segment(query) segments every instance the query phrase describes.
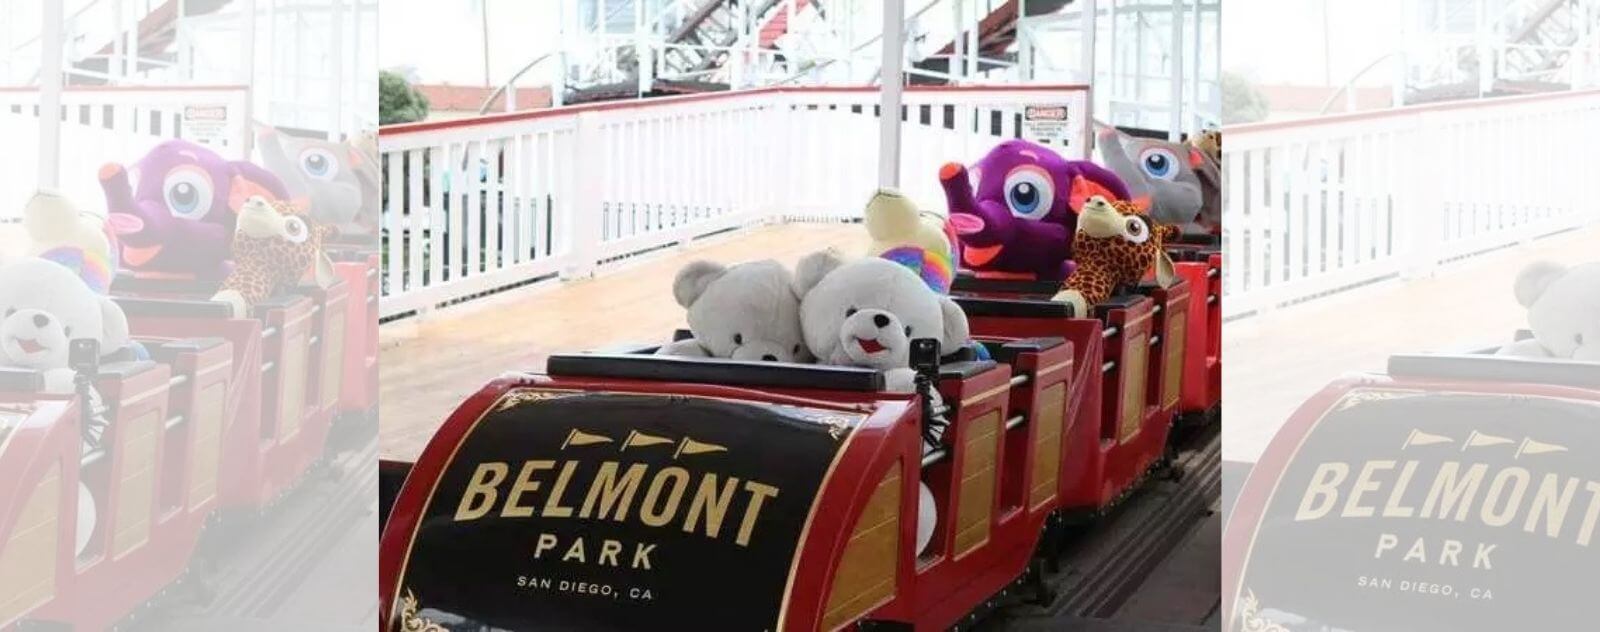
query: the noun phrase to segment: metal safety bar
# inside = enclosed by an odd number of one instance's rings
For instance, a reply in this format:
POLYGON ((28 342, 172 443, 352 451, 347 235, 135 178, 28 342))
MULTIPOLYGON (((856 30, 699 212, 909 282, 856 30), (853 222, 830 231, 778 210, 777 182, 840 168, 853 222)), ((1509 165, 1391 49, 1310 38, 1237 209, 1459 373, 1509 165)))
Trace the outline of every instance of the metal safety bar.
POLYGON ((188 382, 190 378, 185 374, 181 374, 170 377, 168 387, 171 388, 180 386, 188 382))
POLYGON ((278 329, 275 327, 268 327, 263 329, 261 337, 264 339, 270 338, 278 333, 278 329))
POLYGON ((184 423, 186 420, 185 416, 180 414, 172 417, 166 420, 164 425, 165 429, 170 430, 184 423))
POLYGON ((1109 339, 1114 337, 1120 333, 1120 329, 1116 326, 1112 326, 1104 329, 1101 336, 1105 339, 1109 339))

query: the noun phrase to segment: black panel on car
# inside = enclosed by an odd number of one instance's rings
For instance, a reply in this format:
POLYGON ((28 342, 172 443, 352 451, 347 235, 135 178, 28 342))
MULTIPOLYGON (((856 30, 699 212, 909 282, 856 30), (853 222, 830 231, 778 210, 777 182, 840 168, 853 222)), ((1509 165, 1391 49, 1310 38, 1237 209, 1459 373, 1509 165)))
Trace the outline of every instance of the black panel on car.
POLYGON ((227 319, 232 317, 232 307, 227 304, 205 300, 194 300, 120 297, 114 297, 115 301, 129 317, 215 318, 227 319))
POLYGON ((1489 355, 1451 355, 1405 354, 1392 356, 1388 362, 1388 374, 1397 377, 1417 377, 1446 379, 1558 385, 1593 389, 1600 388, 1600 362, 1590 362, 1489 355))
POLYGON ((964 297, 952 297, 969 317, 1057 318, 1074 318, 1072 307, 1066 303, 1044 300, 964 297))
POLYGON ((884 389, 883 377, 878 371, 865 368, 781 363, 631 354, 563 354, 550 356, 546 370, 551 375, 690 382, 738 386, 817 389, 872 392, 884 389))

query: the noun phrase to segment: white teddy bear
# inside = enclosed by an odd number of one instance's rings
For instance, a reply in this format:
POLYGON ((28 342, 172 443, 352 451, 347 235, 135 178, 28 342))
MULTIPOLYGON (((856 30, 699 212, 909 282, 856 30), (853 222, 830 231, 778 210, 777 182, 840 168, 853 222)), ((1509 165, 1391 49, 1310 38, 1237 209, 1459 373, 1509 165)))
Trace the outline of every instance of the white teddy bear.
MULTIPOLYGON (((800 320, 808 348, 822 363, 875 368, 884 372, 888 389, 906 393, 915 390, 915 372, 910 366, 910 342, 917 338, 935 338, 943 350, 957 349, 970 340, 967 316, 953 300, 932 290, 917 274, 897 263, 878 258, 866 258, 848 262, 832 249, 810 254, 797 265, 796 282, 801 293, 800 320)), ((933 494, 925 483, 919 483, 917 549, 919 555, 929 543, 938 517, 933 494)), ((937 391, 931 393, 935 405, 939 404, 937 391)), ((936 447, 925 443, 924 451, 936 447)))
POLYGON ((904 392, 912 391, 915 375, 910 366, 910 341, 916 338, 935 338, 946 352, 960 347, 970 339, 967 319, 958 305, 948 297, 934 293, 915 273, 896 263, 878 258, 865 258, 846 263, 836 251, 826 250, 806 256, 797 266, 796 283, 802 295, 799 318, 807 346, 821 363, 875 368, 885 372, 889 389, 904 392))
POLYGON ((1600 262, 1582 264, 1570 267, 1550 262, 1538 262, 1528 266, 1518 276, 1513 289, 1518 302, 1528 309, 1528 320, 1534 337, 1505 346, 1497 352, 1502 355, 1600 361, 1600 262))
POLYGON ((687 311, 688 326, 694 337, 666 345, 656 352, 662 355, 710 357, 754 361, 806 362, 810 360, 802 339, 799 315, 799 298, 790 272, 776 261, 762 260, 728 267, 712 261, 695 261, 679 271, 673 286, 674 297, 687 311))
POLYGON ((128 328, 125 315, 110 298, 94 293, 72 270, 54 262, 36 258, 22 258, 0 266, 0 365, 32 369, 44 373, 47 392, 68 393, 73 391, 72 373, 68 366, 69 342, 74 339, 92 338, 99 342, 102 353, 110 353, 128 345, 128 328))

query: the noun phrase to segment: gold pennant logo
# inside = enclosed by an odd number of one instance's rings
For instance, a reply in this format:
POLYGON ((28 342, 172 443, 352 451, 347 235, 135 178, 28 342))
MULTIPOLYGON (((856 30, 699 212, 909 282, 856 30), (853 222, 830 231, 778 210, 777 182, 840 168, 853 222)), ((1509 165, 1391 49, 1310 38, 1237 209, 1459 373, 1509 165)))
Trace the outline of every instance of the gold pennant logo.
POLYGON ((1476 447, 1484 447, 1514 443, 1515 441, 1509 438, 1485 434, 1474 430, 1467 439, 1462 449, 1464 451, 1469 448, 1476 447))
POLYGON ((569 434, 562 444, 560 449, 565 450, 568 446, 577 447, 614 442, 611 438, 603 435, 588 433, 575 428, 570 430, 569 434))
POLYGON ((1565 446, 1537 441, 1530 438, 1525 438, 1518 448, 1515 458, 1519 458, 1523 455, 1534 455, 1558 452, 1565 452, 1569 449, 1565 446))
POLYGON ((1453 443, 1452 439, 1446 436, 1439 435, 1423 432, 1417 429, 1413 429, 1402 446, 1402 450, 1414 446, 1420 446, 1433 445, 1443 443, 1453 443))
POLYGON ((725 446, 698 441, 686 436, 679 443, 674 455, 674 459, 684 455, 690 455, 720 452, 726 452, 727 448, 725 446))
POLYGON ((634 430, 628 436, 624 441, 620 449, 625 450, 631 447, 645 447, 657 445, 669 445, 675 442, 669 438, 647 434, 634 430))

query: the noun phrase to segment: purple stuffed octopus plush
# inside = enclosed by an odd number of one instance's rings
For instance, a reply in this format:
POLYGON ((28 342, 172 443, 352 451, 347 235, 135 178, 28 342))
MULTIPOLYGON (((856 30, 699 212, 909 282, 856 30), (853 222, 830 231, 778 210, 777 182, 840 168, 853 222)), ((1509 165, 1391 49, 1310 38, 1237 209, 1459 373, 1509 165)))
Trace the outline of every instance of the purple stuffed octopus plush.
POLYGON ((1071 244, 1076 229, 1078 205, 1093 194, 1121 200, 1129 199, 1129 189, 1115 173, 1091 162, 1066 159, 1045 147, 1026 140, 1005 140, 969 168, 950 162, 940 169, 941 183, 946 196, 950 219, 961 243, 961 259, 965 267, 983 274, 1064 280, 1072 271, 1071 244))
POLYGON ((226 274, 238 208, 254 194, 280 200, 289 198, 287 190, 279 178, 251 162, 226 160, 208 148, 183 140, 168 140, 156 146, 134 165, 137 184, 130 183, 129 170, 113 162, 100 167, 99 177, 106 199, 109 223, 119 242, 121 263, 128 270, 193 276, 198 279, 220 281, 226 274))

